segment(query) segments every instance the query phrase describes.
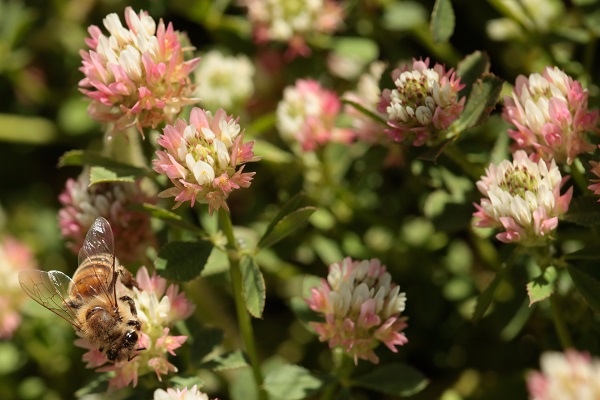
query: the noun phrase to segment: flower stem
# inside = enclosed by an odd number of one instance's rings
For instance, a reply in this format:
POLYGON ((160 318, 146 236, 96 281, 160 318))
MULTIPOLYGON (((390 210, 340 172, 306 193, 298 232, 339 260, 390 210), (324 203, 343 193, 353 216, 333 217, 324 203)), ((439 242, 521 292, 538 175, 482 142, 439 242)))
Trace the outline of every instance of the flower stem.
POLYGON ((553 322, 560 341, 564 351, 569 348, 573 348, 573 343, 570 335, 567 329, 566 324, 563 318, 557 302, 557 294, 555 294, 549 298, 553 322))
POLYGON ((332 351, 333 362, 334 364, 332 374, 336 379, 333 383, 328 386, 323 392, 320 400, 330 400, 334 398, 338 388, 346 388, 349 386, 348 379, 354 368, 354 364, 352 364, 351 359, 341 348, 334 348, 332 351))
POLYGON ((230 271, 232 287, 239 327, 251 365, 256 386, 259 400, 267 400, 268 397, 263 387, 263 378, 261 370, 250 316, 246 309, 242 293, 243 293, 242 276, 239 259, 238 246, 233 231, 232 222, 228 212, 222 208, 219 211, 219 221, 222 229, 228 240, 228 257, 230 265, 230 271))

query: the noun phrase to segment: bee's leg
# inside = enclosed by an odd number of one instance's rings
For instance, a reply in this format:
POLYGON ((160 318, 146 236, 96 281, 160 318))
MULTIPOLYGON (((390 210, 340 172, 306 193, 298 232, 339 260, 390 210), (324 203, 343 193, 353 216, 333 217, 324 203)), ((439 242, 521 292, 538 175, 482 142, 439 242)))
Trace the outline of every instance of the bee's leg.
POLYGON ((130 271, 122 267, 120 267, 118 271, 120 276, 120 280, 123 285, 128 288, 131 289, 134 287, 140 289, 140 288, 137 282, 133 276, 130 271))
POLYGON ((132 298, 128 296, 122 296, 118 299, 121 301, 122 301, 128 305, 131 313, 134 317, 137 317, 137 310, 134 302, 132 298))
POLYGON ((135 320, 131 320, 127 322, 128 327, 129 326, 133 326, 137 331, 139 331, 141 330, 141 326, 139 321, 135 320))

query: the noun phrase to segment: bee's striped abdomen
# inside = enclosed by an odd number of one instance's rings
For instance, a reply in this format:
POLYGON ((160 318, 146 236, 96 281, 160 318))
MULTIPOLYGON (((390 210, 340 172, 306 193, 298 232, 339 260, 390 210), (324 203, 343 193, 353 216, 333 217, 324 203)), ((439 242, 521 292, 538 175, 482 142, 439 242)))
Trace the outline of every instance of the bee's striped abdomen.
POLYGON ((108 261, 111 257, 101 254, 87 258, 79 267, 73 277, 74 286, 81 296, 85 298, 102 294, 109 294, 102 292, 107 291, 110 293, 113 289, 115 274, 113 263, 108 261))

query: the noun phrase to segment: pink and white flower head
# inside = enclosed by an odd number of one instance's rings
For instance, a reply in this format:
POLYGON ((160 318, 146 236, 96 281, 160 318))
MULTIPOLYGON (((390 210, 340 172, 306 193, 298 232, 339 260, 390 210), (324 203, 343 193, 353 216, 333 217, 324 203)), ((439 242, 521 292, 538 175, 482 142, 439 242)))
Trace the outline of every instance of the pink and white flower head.
POLYGON ((586 136, 588 131, 595 131, 598 118, 598 111, 588 111, 588 90, 583 88, 581 84, 556 67, 546 67, 542 74, 535 73, 527 77, 521 75, 517 77, 512 97, 506 96, 503 114, 503 119, 517 127, 508 131, 510 137, 514 139, 516 148, 525 150, 536 154, 547 161, 554 160, 558 163, 565 163, 570 164, 580 153, 593 151, 596 147, 590 143, 586 136))
POLYGON ((560 190, 565 180, 562 176, 553 159, 549 164, 542 160, 534 161, 528 157, 526 151, 520 150, 513 154, 513 161, 504 160, 498 166, 491 164, 486 170, 486 174, 476 184, 479 190, 485 197, 481 199, 480 204, 475 204, 477 210, 474 214, 474 225, 478 227, 495 227, 505 230, 496 236, 498 240, 506 243, 515 242, 530 246, 542 243, 549 239, 557 227, 559 217, 567 211, 572 195, 572 187, 562 196, 560 190))
POLYGON ((193 312, 195 307, 180 291, 177 285, 172 284, 165 290, 167 282, 164 278, 158 277, 155 272, 151 277, 145 267, 141 267, 136 274, 136 280, 140 288, 127 289, 118 281, 117 290, 129 295, 133 300, 136 306, 142 333, 138 342, 138 348, 142 348, 132 360, 109 364, 105 355, 83 338, 76 339, 75 345, 88 349, 82 358, 88 368, 97 368, 98 372, 112 372, 116 374, 109 380, 109 389, 117 389, 125 387, 132 383, 135 388, 140 376, 155 372, 159 381, 167 374, 171 372, 177 372, 177 368, 167 360, 169 354, 175 356, 175 350, 181 346, 186 340, 188 336, 174 336, 170 334, 170 328, 177 322, 188 318, 193 312))
POLYGON ((240 0, 241 5, 247 6, 249 19, 253 27, 254 36, 257 43, 265 43, 270 41, 287 42, 289 46, 288 56, 293 57, 299 55, 306 56, 311 53, 306 43, 306 39, 315 34, 330 34, 340 27, 343 21, 344 13, 342 8, 338 2, 333 0, 300 0, 296 1, 282 0, 240 0))
POLYGON ((195 385, 191 388, 187 388, 179 389, 169 388, 165 390, 161 389, 157 389, 154 393, 153 400, 210 400, 207 394, 203 393, 195 385))
POLYGON ((600 398, 600 360, 596 358, 591 358, 589 354, 579 352, 575 350, 568 350, 564 353, 554 352, 546 352, 542 354, 540 362, 542 371, 535 371, 528 376, 527 383, 529 394, 531 400, 591 400, 600 398))
POLYGON ((413 59, 413 65, 395 69, 391 75, 396 87, 392 90, 388 89, 383 90, 378 109, 381 113, 387 114, 389 128, 387 132, 393 139, 399 142, 407 140, 411 142, 413 146, 421 146, 425 144, 434 144, 444 138, 440 133, 449 127, 451 123, 459 117, 464 108, 465 98, 458 98, 458 93, 465 85, 460 83, 460 79, 452 69, 446 70, 445 66, 437 63, 430 69, 429 65, 429 57, 424 60, 413 59))
POLYGON ((86 76, 79 82, 80 90, 91 99, 88 111, 92 118, 102 123, 114 123, 113 131, 121 131, 130 126, 136 126, 141 134, 143 128, 157 126, 165 121, 170 122, 178 115, 183 106, 197 102, 192 96, 194 91, 190 75, 199 61, 197 57, 186 61, 185 52, 192 49, 184 44, 187 39, 179 32, 174 30, 171 22, 166 26, 161 19, 158 24, 143 10, 137 15, 130 6, 125 11, 125 28, 116 13, 109 14, 102 22, 109 33, 107 37, 98 26, 90 26, 88 30, 91 37, 85 39, 90 51, 80 50, 83 65, 80 69, 86 76))
POLYGON ((391 282, 391 276, 378 259, 355 261, 348 257, 340 262, 330 265, 327 280, 323 279, 320 287, 311 289, 311 297, 306 300, 311 309, 324 315, 326 322, 310 322, 311 327, 318 333, 320 341, 328 341, 330 348, 340 347, 357 362, 359 358, 376 363, 380 361, 373 350, 382 342, 393 352, 397 352, 396 346, 405 344, 409 341, 401 331, 407 326, 406 317, 400 317, 405 308, 406 295, 400 291, 400 287, 391 282))
POLYGON ((65 189, 58 197, 63 207, 59 210, 58 217, 62 235, 68 242, 67 246, 76 254, 82 246, 87 232, 97 217, 102 216, 108 220, 115 235, 118 239, 115 243, 115 255, 121 262, 128 264, 140 261, 148 247, 154 247, 156 243, 156 238, 151 228, 149 215, 131 209, 129 206, 155 202, 154 198, 144 191, 140 181, 133 183, 101 183, 90 186, 89 171, 84 170, 77 180, 69 179, 66 183, 65 189))
POLYGON ((17 277, 19 271, 29 269, 37 269, 37 267, 33 253, 29 248, 19 241, 9 236, 3 236, 0 240, 0 339, 10 339, 15 331, 21 323, 21 306, 25 303, 28 298, 21 288, 17 277))
MULTIPOLYGON (((371 64, 368 71, 360 76, 355 91, 345 93, 343 97, 384 118, 386 114, 379 113, 376 109, 381 97, 381 91, 379 84, 382 74, 386 67, 385 62, 377 61, 371 64)), ((370 143, 385 142, 390 141, 384 131, 384 126, 351 105, 345 104, 344 111, 346 115, 350 116, 352 128, 357 139, 370 143)))
POLYGON ((157 143, 165 149, 156 152, 158 158, 153 161, 155 171, 168 176, 174 186, 160 193, 159 197, 175 197, 176 207, 189 200, 192 207, 195 202, 208 203, 210 214, 222 207, 228 211, 226 200, 233 189, 250 187, 254 172, 243 172, 246 162, 256 161, 253 151, 253 142, 243 143, 243 132, 237 122, 222 109, 217 110, 214 114, 199 108, 192 108, 189 124, 180 118, 174 125, 167 125, 157 143))
POLYGON ((306 79, 304 80, 297 80, 294 86, 289 86, 284 89, 283 98, 279 103, 276 110, 277 122, 277 127, 281 136, 286 140, 298 143, 303 151, 311 151, 329 142, 349 143, 353 138, 353 132, 349 129, 335 127, 336 120, 340 113, 342 104, 337 94, 324 88, 315 80, 306 79))

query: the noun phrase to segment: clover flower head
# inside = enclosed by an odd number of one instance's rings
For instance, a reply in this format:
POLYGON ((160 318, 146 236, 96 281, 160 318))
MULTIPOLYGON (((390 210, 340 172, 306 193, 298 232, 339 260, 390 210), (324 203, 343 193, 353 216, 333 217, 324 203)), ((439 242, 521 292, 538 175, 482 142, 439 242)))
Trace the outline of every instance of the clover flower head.
POLYGON ((237 107, 243 106, 254 92, 254 84, 253 79, 255 71, 254 66, 246 55, 230 56, 226 55, 216 50, 207 52, 203 55, 202 60, 195 72, 196 82, 198 82, 195 94, 200 100, 200 103, 204 108, 214 112, 219 108, 230 110, 237 107))
POLYGON ((413 146, 421 146, 427 143, 434 144, 444 138, 439 134, 459 117, 464 107, 465 97, 458 99, 458 93, 465 85, 460 83, 460 79, 452 69, 447 70, 443 64, 435 64, 431 69, 429 65, 429 57, 424 60, 413 59, 413 65, 395 69, 391 74, 395 86, 394 90, 384 89, 377 110, 387 115, 389 128, 387 132, 396 141, 411 141, 413 146))
POLYGON ((249 20, 252 25, 256 42, 261 43, 272 41, 287 42, 289 46, 289 54, 292 58, 298 55, 306 56, 311 53, 306 43, 306 39, 316 33, 332 33, 342 25, 344 13, 338 2, 331 0, 299 0, 295 1, 283 0, 241 0, 241 4, 247 7, 249 20))
MULTIPOLYGON (((377 112, 377 106, 381 97, 381 92, 379 84, 382 74, 386 67, 385 62, 377 61, 371 64, 367 72, 362 74, 358 80, 356 90, 344 93, 343 98, 347 99, 384 118, 387 115, 377 112)), ((351 105, 345 104, 344 111, 346 115, 350 116, 352 129, 357 139, 370 143, 387 142, 388 138, 384 131, 383 126, 378 122, 361 112, 351 105)))
POLYGON ((386 271, 386 267, 377 259, 358 261, 346 257, 343 261, 330 265, 327 279, 322 279, 321 286, 311 289, 311 297, 306 300, 311 309, 324 315, 326 322, 310 322, 311 327, 318 333, 320 341, 328 341, 331 348, 340 347, 354 358, 355 363, 360 359, 368 360, 377 364, 379 360, 374 351, 381 341, 393 352, 397 352, 396 345, 404 345, 408 340, 402 331, 406 326, 406 317, 400 317, 405 308, 406 296, 397 285, 391 282, 391 275, 386 271))
POLYGON ((564 353, 556 352, 546 352, 542 354, 540 362, 541 371, 535 371, 528 376, 527 383, 529 394, 531 400, 567 400, 596 399, 600 398, 600 360, 589 355, 575 350, 568 350, 564 353))
POLYGON ((547 161, 554 160, 558 163, 565 163, 570 164, 581 153, 593 151, 596 147, 587 140, 587 131, 595 131, 598 118, 598 111, 588 111, 588 90, 583 88, 581 84, 556 67, 546 67, 542 74, 535 73, 527 77, 521 75, 517 77, 512 95, 505 97, 503 113, 503 119, 517 128, 508 130, 509 135, 515 142, 515 148, 522 149, 535 154, 547 161))
POLYGON ((486 174, 476 184, 480 192, 484 195, 479 204, 475 204, 477 211, 473 214, 475 227, 495 227, 505 230, 496 236, 498 240, 508 243, 517 242, 527 246, 543 243, 550 237, 558 225, 558 218, 567 211, 572 195, 572 187, 563 195, 559 194, 564 181, 554 160, 547 164, 544 160, 534 161, 528 157, 526 151, 520 150, 513 154, 513 161, 504 160, 498 166, 491 164, 486 170, 486 174))
POLYGON ((199 57, 186 60, 185 51, 189 49, 184 43, 187 39, 170 24, 166 25, 161 19, 158 24, 143 10, 136 14, 130 6, 125 11, 125 28, 116 13, 110 14, 102 21, 109 35, 105 35, 98 26, 90 26, 88 30, 91 37, 86 39, 89 51, 81 50, 82 64, 81 70, 85 76, 79 83, 80 90, 91 99, 88 111, 92 118, 102 123, 112 123, 114 131, 121 131, 130 126, 136 126, 141 134, 144 127, 155 127, 164 121, 171 122, 179 113, 183 106, 195 103, 197 99, 192 98, 193 86, 189 76, 199 61, 199 57))
POLYGON ((159 193, 159 197, 175 197, 176 207, 189 200, 193 207, 195 201, 208 204, 210 214, 222 207, 228 211, 226 200, 233 189, 248 188, 255 172, 243 172, 246 163, 256 160, 253 151, 253 142, 243 143, 243 133, 236 119, 227 115, 223 109, 218 110, 214 114, 199 108, 192 108, 189 124, 180 118, 174 125, 167 125, 157 143, 165 149, 156 152, 158 158, 153 161, 155 171, 166 175, 175 186, 159 193))
POLYGON ((155 272, 150 276, 146 267, 141 267, 136 274, 136 278, 139 288, 127 289, 118 281, 117 288, 120 293, 129 295, 135 303, 142 333, 138 342, 138 348, 142 348, 132 360, 105 365, 108 361, 105 355, 85 339, 81 338, 77 339, 75 345, 89 350, 81 357, 86 363, 88 368, 97 368, 97 372, 107 372, 112 371, 116 374, 109 380, 109 389, 116 389, 125 387, 131 384, 136 387, 139 376, 154 372, 160 382, 163 375, 173 372, 177 372, 177 368, 167 360, 169 354, 176 356, 175 352, 186 340, 188 336, 175 336, 171 335, 170 327, 177 322, 185 319, 193 313, 195 307, 178 289, 177 285, 170 285, 166 290, 166 280, 157 276, 155 272))
POLYGON ((277 122, 277 127, 282 137, 289 141, 298 143, 304 151, 311 151, 329 142, 349 143, 353 138, 352 130, 336 127, 335 122, 341 110, 341 101, 336 93, 322 87, 317 81, 307 79, 296 81, 295 85, 284 89, 283 98, 279 103, 276 110, 277 122))
POLYGON ((62 206, 58 214, 59 223, 63 237, 68 241, 67 247, 76 254, 82 246, 87 232, 97 217, 102 216, 108 220, 115 235, 118 239, 115 243, 115 253, 118 259, 127 264, 138 261, 144 255, 147 248, 156 246, 156 239, 150 225, 150 218, 147 214, 130 209, 132 205, 140 205, 144 203, 155 203, 154 198, 145 192, 139 180, 135 183, 124 182, 104 183, 89 186, 89 171, 85 170, 76 180, 72 179, 67 180, 65 189, 59 196, 59 200, 62 206))
POLYGON ((204 393, 199 390, 195 384, 191 389, 186 387, 182 389, 167 388, 166 390, 161 389, 157 389, 154 393, 153 400, 210 400, 207 394, 204 393))
POLYGON ((25 303, 28 298, 20 287, 17 276, 19 271, 27 269, 36 269, 37 265, 31 249, 21 242, 14 238, 9 236, 4 236, 0 238, 0 339, 10 339, 15 331, 19 326, 21 322, 21 313, 20 308, 25 303))

